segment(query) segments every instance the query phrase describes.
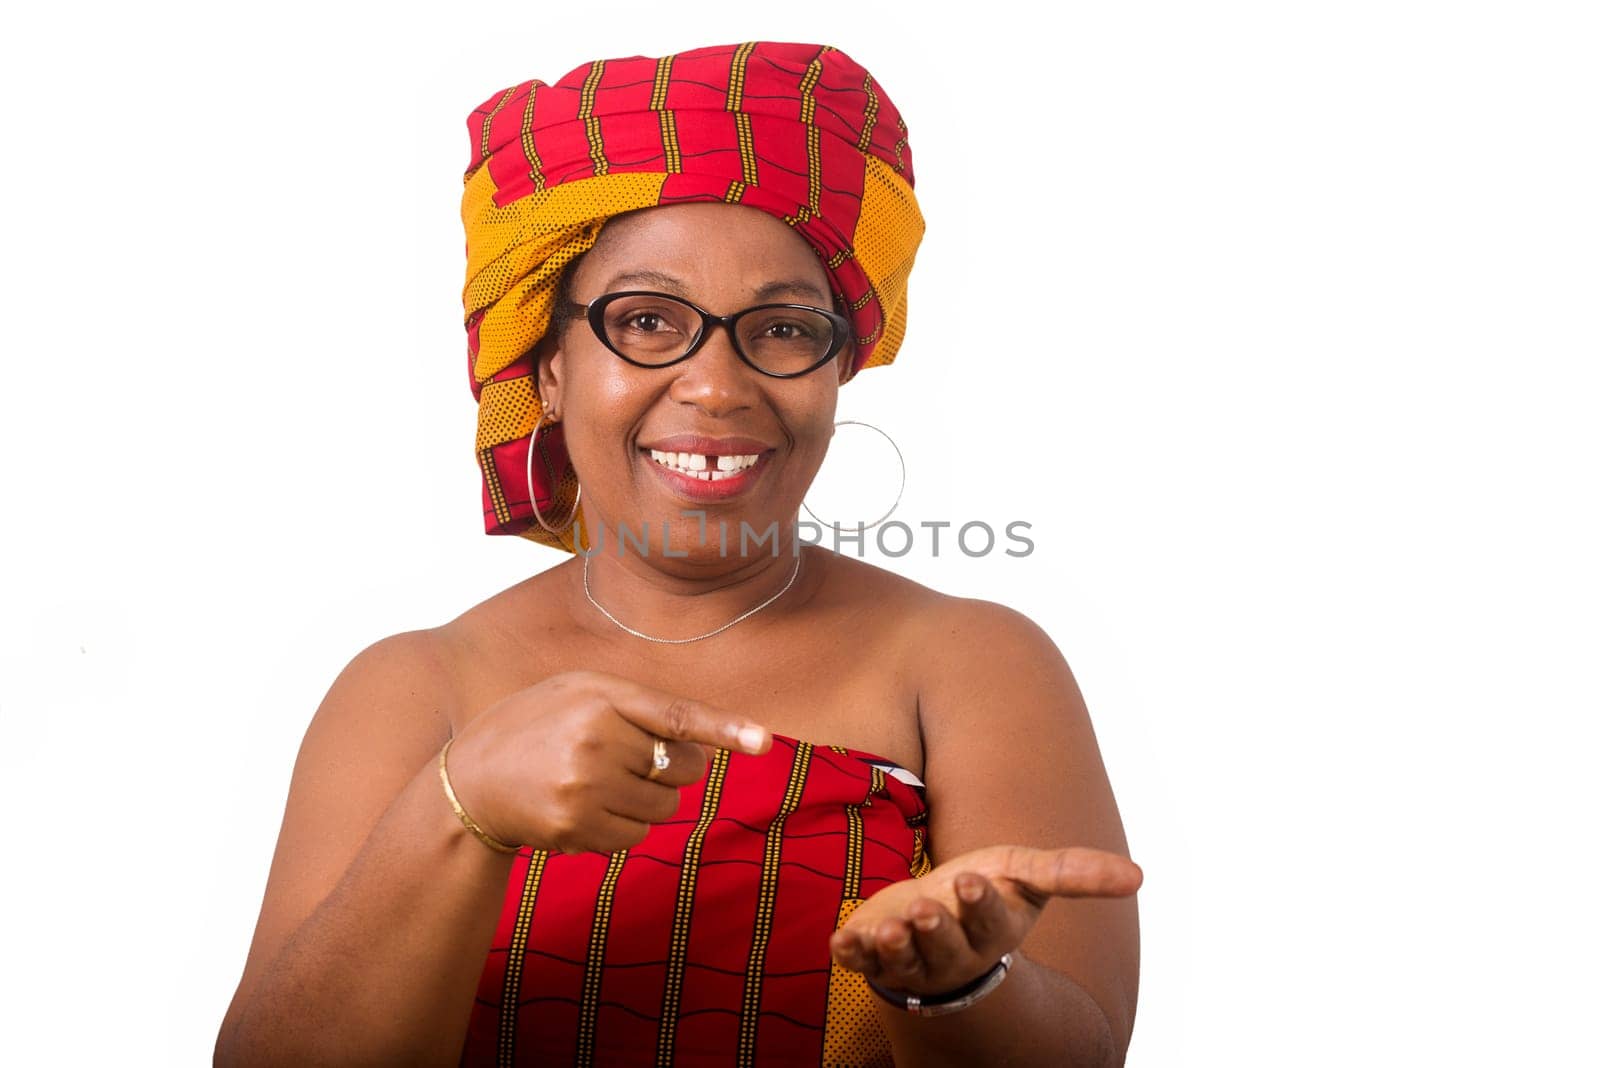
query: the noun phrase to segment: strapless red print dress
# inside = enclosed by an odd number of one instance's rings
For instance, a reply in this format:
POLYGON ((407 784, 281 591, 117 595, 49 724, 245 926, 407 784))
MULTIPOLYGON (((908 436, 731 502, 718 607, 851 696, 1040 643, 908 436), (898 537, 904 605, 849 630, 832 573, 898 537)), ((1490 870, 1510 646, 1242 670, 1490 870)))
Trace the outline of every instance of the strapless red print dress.
POLYGON ((832 964, 828 939, 862 901, 884 886, 931 870, 923 784, 909 771, 875 754, 775 735, 771 749, 760 757, 718 749, 701 781, 681 789, 679 811, 629 850, 572 856, 524 848, 515 858, 500 921, 482 974, 461 1065, 892 1066, 873 996, 861 975, 832 964))

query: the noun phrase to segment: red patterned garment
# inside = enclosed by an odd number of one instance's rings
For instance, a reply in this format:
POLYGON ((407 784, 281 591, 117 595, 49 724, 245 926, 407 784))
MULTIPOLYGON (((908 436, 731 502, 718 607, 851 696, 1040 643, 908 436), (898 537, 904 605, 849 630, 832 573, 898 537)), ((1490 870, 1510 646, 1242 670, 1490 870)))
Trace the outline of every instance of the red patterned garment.
POLYGON ((775 736, 771 749, 760 757, 718 749, 703 779, 680 790, 680 809, 629 850, 571 856, 526 848, 518 854, 468 1030, 461 1064, 763 1066, 892 1065, 873 996, 860 975, 832 963, 827 941, 861 902, 886 885, 931 871, 922 783, 910 772, 869 752, 775 736))

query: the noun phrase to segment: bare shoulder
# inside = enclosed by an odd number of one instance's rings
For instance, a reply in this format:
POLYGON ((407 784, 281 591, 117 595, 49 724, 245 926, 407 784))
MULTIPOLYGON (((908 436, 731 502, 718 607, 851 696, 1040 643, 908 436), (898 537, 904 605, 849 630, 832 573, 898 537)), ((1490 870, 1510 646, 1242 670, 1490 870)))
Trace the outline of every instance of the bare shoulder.
POLYGON ((865 561, 830 553, 830 566, 835 572, 829 585, 861 611, 892 618, 892 626, 913 656, 914 662, 931 668, 946 667, 1005 648, 1024 656, 1061 655, 1045 630, 1021 612, 998 602, 949 594, 865 561))
POLYGON ((932 598, 917 619, 919 722, 929 754, 939 749, 974 756, 979 748, 987 753, 990 773, 1011 762, 1025 763, 1040 753, 1036 743, 1042 738, 1060 739, 1064 733, 1077 734, 1079 743, 1070 749, 1073 758, 1099 761, 1096 749, 1082 744, 1090 728, 1087 708, 1066 657, 1043 627, 1018 609, 987 599, 942 595, 932 598))
POLYGON ((393 727, 396 715, 410 717, 420 732, 441 743, 459 728, 462 709, 473 704, 484 664, 515 662, 521 658, 510 646, 536 644, 540 603, 554 596, 557 568, 548 569, 469 605, 456 616, 434 626, 393 633, 358 651, 335 681, 318 717, 339 719, 379 717, 393 727))
POLYGON ((810 550, 825 560, 826 574, 819 594, 830 606, 843 607, 852 613, 872 618, 875 625, 881 625, 887 620, 897 632, 925 627, 945 610, 945 606, 957 599, 900 574, 856 558, 818 548, 810 550))
POLYGON ((568 615, 566 607, 570 584, 565 569, 571 561, 561 561, 471 605, 454 618, 434 629, 441 651, 458 663, 463 657, 482 656, 501 653, 505 644, 536 645, 561 630, 568 615))
POLYGON ((454 648, 457 638, 446 625, 394 633, 373 642, 356 653, 340 676, 365 686, 389 687, 397 685, 412 688, 419 686, 435 691, 447 691, 453 688, 455 677, 454 648))
POLYGON ((450 725, 461 696, 451 638, 438 627, 394 633, 371 643, 353 656, 331 684, 306 731, 295 773, 297 786, 314 786, 328 777, 340 775, 359 759, 367 776, 378 772, 395 787, 450 736, 450 725))
POLYGON ((934 655, 930 658, 940 665, 960 664, 967 669, 983 669, 982 664, 991 664, 990 671, 1007 659, 1018 658, 1029 662, 1059 658, 1063 655, 1043 627, 1021 611, 1007 605, 984 599, 940 594, 920 620, 924 628, 923 638, 934 655))
POLYGON ((1013 838, 1032 844, 1065 841, 1123 852, 1125 844, 1086 701, 1065 655, 1042 626, 1018 609, 989 600, 948 596, 935 601, 920 623, 919 722, 927 755, 930 787, 953 803, 945 811, 946 847, 973 848, 1009 821, 1013 838), (1052 781, 1074 783, 1075 796, 1060 795, 1057 806, 1040 803, 1039 784, 1052 781), (1014 805, 1004 814, 991 808, 994 801, 1015 789, 1014 805), (1030 813, 1030 819, 1018 821, 1018 813, 1030 813))

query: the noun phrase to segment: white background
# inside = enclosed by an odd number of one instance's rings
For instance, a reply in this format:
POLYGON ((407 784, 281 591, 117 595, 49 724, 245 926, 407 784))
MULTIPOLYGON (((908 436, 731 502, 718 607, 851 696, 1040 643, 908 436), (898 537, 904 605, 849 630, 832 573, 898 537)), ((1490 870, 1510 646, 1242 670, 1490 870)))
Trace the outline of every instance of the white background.
POLYGON ((909 337, 895 366, 868 371, 841 394, 841 417, 867 419, 895 435, 911 469, 899 519, 1030 520, 1033 556, 870 558, 939 589, 1010 603, 1045 625, 1072 663, 1092 710, 1136 858, 1143 866, 1143 988, 1130 1065, 1594 1064, 1594 719, 1597 709, 1596 296, 1600 289, 1595 27, 1584 4, 1072 4, 1047 15, 1008 1, 912 16, 856 2, 809 2, 804 17, 758 15, 750 4, 458 4, 453 15, 339 5, 91 5, 9 16, 2 64, 5 387, 0 392, 5 551, 0 556, 0 699, 6 738, 5 1061, 203 1064, 243 963, 300 734, 336 672, 380 636, 439 623, 562 556, 524 541, 483 536, 459 300, 463 262, 458 207, 468 111, 501 88, 597 59, 764 38, 834 43, 866 66, 907 116, 927 234, 911 284, 909 337))

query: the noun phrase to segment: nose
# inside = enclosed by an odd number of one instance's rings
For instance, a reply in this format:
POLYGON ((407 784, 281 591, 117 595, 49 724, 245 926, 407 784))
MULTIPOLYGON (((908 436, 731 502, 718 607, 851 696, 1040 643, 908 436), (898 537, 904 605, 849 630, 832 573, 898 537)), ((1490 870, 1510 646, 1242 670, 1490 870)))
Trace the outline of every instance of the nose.
POLYGON ((693 356, 676 367, 679 372, 672 385, 670 395, 674 400, 695 405, 711 416, 718 417, 755 404, 758 393, 756 378, 759 373, 745 363, 734 348, 730 330, 726 324, 710 324, 703 343, 693 356))

